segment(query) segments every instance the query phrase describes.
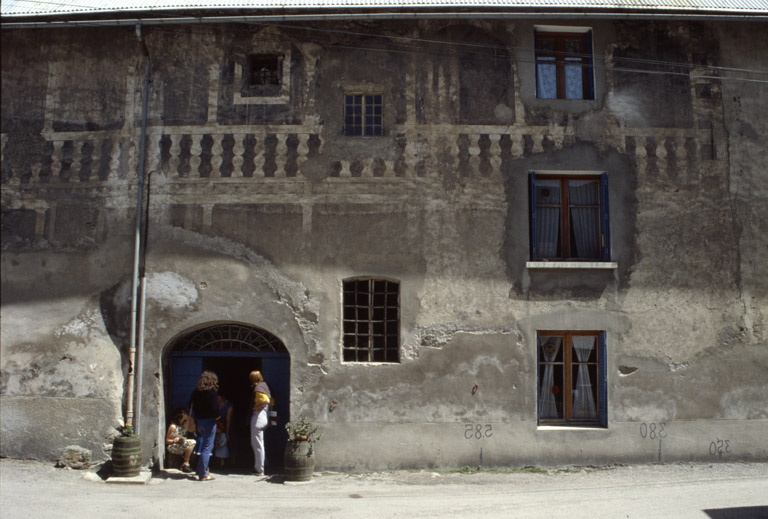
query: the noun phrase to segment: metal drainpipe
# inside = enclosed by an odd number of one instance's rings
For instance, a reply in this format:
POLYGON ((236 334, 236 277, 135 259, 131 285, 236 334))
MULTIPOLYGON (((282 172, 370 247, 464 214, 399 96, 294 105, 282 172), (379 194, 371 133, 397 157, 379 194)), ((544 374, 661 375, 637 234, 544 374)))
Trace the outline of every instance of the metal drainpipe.
POLYGON ((136 355, 137 309, 138 304, 137 297, 137 292, 139 281, 139 267, 141 255, 140 253, 142 244, 141 229, 142 218, 145 162, 145 148, 148 100, 148 89, 150 66, 149 53, 141 34, 141 25, 136 24, 136 33, 142 54, 145 59, 145 74, 143 92, 143 103, 138 176, 137 183, 137 193, 136 224, 134 246, 134 261, 132 281, 131 317, 128 376, 126 392, 126 424, 134 424, 134 387, 136 355))
POLYGON ((146 261, 149 239, 149 232, 148 234, 152 172, 151 170, 147 175, 147 182, 146 205, 144 220, 143 243, 143 249, 141 259, 140 304, 138 330, 138 359, 137 386, 136 425, 135 429, 138 436, 140 433, 141 422, 142 400, 143 362, 144 346, 144 331, 146 303, 146 261))

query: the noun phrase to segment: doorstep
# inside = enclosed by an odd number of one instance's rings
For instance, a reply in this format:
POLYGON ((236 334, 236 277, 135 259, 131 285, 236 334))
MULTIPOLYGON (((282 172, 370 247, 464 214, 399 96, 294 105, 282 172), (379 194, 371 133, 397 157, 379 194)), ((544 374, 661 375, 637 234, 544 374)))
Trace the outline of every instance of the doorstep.
POLYGON ((149 471, 142 471, 138 476, 126 477, 119 477, 113 475, 107 478, 106 483, 125 484, 148 484, 153 474, 149 471))

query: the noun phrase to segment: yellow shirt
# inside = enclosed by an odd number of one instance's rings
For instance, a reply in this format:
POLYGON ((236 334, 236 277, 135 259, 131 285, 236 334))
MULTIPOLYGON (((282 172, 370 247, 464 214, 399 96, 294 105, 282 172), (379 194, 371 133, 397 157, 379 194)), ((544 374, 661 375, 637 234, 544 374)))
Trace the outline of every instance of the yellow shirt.
POLYGON ((270 403, 270 398, 264 393, 258 392, 254 392, 254 401, 253 405, 254 409, 262 407, 270 403))

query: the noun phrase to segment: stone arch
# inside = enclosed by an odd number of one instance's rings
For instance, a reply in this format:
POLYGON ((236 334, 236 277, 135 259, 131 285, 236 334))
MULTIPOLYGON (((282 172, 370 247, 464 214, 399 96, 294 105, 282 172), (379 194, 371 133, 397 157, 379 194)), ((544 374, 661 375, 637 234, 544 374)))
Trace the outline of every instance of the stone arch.
MULTIPOLYGON (((290 354, 284 343, 278 336, 263 328, 250 324, 232 321, 228 322, 210 322, 179 333, 166 345, 164 359, 164 380, 166 428, 170 423, 170 419, 176 407, 186 407, 200 373, 205 370, 213 370, 219 377, 220 389, 233 406, 230 434, 229 456, 227 470, 246 470, 252 466, 252 455, 249 432, 250 404, 250 388, 248 382, 248 374, 255 369, 261 371, 270 387, 279 412, 278 427, 269 428, 265 433, 268 463, 273 467, 280 466, 285 445, 284 423, 289 420, 290 378, 290 354)), ((179 460, 170 460, 166 455, 167 465, 173 465, 179 460)))
POLYGON ((176 339, 172 347, 173 351, 248 351, 257 353, 272 352, 280 352, 289 353, 281 340, 273 334, 264 329, 235 322, 209 325, 186 334, 176 339))

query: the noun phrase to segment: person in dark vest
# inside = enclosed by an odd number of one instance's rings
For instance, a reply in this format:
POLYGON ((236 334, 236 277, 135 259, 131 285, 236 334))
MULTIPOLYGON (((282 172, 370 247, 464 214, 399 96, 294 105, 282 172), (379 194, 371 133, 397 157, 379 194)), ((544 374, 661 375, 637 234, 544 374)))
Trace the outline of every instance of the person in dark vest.
POLYGON ((213 371, 204 371, 199 378, 196 388, 192 394, 190 401, 190 407, 195 416, 198 436, 198 446, 200 453, 197 464, 197 475, 200 481, 209 481, 215 478, 208 473, 209 462, 214 448, 216 429, 216 422, 220 414, 218 402, 218 377, 213 371))

